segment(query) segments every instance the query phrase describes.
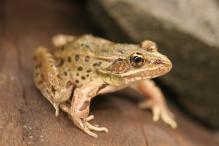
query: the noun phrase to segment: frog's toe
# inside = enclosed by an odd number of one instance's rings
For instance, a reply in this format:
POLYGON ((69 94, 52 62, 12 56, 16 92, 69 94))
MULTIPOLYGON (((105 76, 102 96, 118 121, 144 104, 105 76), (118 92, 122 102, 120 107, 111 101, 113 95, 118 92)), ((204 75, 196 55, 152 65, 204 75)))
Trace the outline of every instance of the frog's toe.
POLYGON ((87 122, 86 123, 87 127, 91 130, 101 132, 106 132, 107 134, 108 130, 108 129, 104 127, 94 126, 87 122))
POLYGON ((155 107, 152 107, 153 121, 155 121, 155 122, 159 120, 160 118, 161 111, 159 107, 157 106, 153 106, 155 107))
POLYGON ((55 109, 55 116, 58 117, 59 115, 59 104, 58 104, 55 102, 51 101, 52 104, 55 109))
POLYGON ((94 119, 94 115, 91 115, 87 117, 86 120, 87 122, 93 120, 94 119))
POLYGON ((99 137, 98 136, 98 135, 91 131, 92 129, 91 130, 87 124, 87 123, 86 119, 77 118, 73 116, 70 116, 70 117, 73 121, 76 126, 84 132, 89 135, 95 138, 99 137))
POLYGON ((81 128, 84 132, 93 137, 96 138, 98 137, 98 135, 91 131, 88 127, 84 125, 83 128, 81 128))
POLYGON ((95 138, 96 138, 99 136, 92 131, 103 132, 108 132, 108 129, 104 127, 93 126, 93 125, 89 123, 85 120, 83 120, 80 122, 80 126, 78 126, 79 128, 89 135, 95 138))
POLYGON ((167 124, 173 128, 176 128, 177 126, 177 124, 175 120, 174 119, 174 115, 170 112, 169 111, 166 107, 160 106, 162 107, 157 106, 153 106, 155 107, 152 107, 153 121, 159 121, 157 120, 161 119, 167 124))
POLYGON ((162 120, 173 128, 176 128, 177 126, 177 124, 172 115, 172 113, 170 113, 167 111, 162 111, 161 114, 161 118, 162 120))
POLYGON ((95 125, 95 126, 89 123, 90 122, 87 122, 91 120, 95 118, 93 117, 95 116, 91 115, 86 118, 77 118, 74 116, 70 116, 70 117, 73 121, 75 125, 87 134, 95 138, 96 138, 99 136, 92 131, 103 132, 108 132, 108 129, 104 127, 100 127, 97 125, 95 125))
POLYGON ((176 128, 177 126, 177 124, 174 118, 174 114, 171 112, 170 111, 164 103, 160 104, 157 102, 155 102, 151 100, 147 101, 143 101, 143 102, 139 104, 139 107, 143 109, 147 109, 147 108, 151 109, 153 117, 153 121, 155 121, 155 122, 159 120, 160 119, 161 119, 167 124, 173 128, 176 128))
POLYGON ((94 119, 94 115, 91 115, 89 116, 85 119, 86 122, 85 123, 87 127, 91 130, 100 132, 104 131, 102 132, 108 132, 108 129, 104 127, 99 127, 99 125, 95 124, 97 125, 93 125, 88 122, 94 119))

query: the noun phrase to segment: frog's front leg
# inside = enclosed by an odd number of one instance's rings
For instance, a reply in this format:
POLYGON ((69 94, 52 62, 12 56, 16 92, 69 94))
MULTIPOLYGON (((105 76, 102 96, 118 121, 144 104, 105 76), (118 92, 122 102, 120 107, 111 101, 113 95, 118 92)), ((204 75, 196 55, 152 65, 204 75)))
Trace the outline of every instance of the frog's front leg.
POLYGON ((47 49, 41 47, 36 50, 35 57, 35 62, 34 77, 35 83, 37 87, 41 92, 50 102, 54 107, 56 111, 55 114, 57 117, 59 114, 59 104, 64 102, 70 98, 73 89, 73 85, 71 81, 69 79, 60 76, 58 70, 55 65, 55 62, 52 55, 47 51, 47 49))
POLYGON ((152 111, 153 115, 153 119, 154 121, 158 121, 160 117, 165 123, 166 123, 172 127, 172 128, 176 128, 177 126, 177 124, 174 119, 174 115, 172 114, 168 108, 164 98, 164 96, 161 91, 155 84, 152 80, 143 80, 145 81, 140 81, 130 86, 149 98, 150 99, 146 100, 139 104, 139 107, 144 109, 145 108, 150 108, 152 111))
POLYGON ((82 130, 89 135, 94 137, 97 138, 97 135, 91 131, 101 131, 108 132, 108 129, 104 127, 100 127, 91 125, 89 122, 92 118, 93 120, 93 116, 88 116, 89 114, 90 102, 93 97, 97 95, 100 90, 102 89, 105 84, 100 81, 94 81, 96 82, 91 82, 84 85, 80 87, 75 89, 71 104, 71 107, 69 107, 65 104, 63 104, 62 103, 61 108, 70 115, 70 117, 76 126, 82 130))

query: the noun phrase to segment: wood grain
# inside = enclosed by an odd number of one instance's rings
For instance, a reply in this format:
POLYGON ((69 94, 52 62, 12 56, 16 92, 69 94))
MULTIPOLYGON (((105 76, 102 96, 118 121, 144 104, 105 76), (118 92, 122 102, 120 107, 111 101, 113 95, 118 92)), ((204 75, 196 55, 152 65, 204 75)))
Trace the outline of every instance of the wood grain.
POLYGON ((79 35, 85 33, 92 33, 93 30, 88 21, 88 19, 80 3, 72 1, 62 0, 40 0, 36 1, 32 0, 1 0, 0 5, 0 92, 0 146, 24 146, 28 145, 37 146, 62 146, 60 145, 70 146, 74 145, 81 146, 85 145, 92 146, 124 146, 128 145, 135 146, 201 146, 209 145, 214 146, 219 145, 212 139, 212 134, 186 118, 176 110, 174 112, 177 116, 177 120, 179 124, 179 128, 175 130, 171 129, 162 122, 153 123, 150 112, 141 110, 137 108, 136 104, 138 100, 130 98, 132 96, 128 94, 112 94, 95 98, 92 102, 92 106, 91 113, 95 115, 95 122, 110 129, 109 133, 98 133, 99 137, 98 139, 91 138, 76 128, 63 112, 58 118, 55 117, 53 108, 50 104, 39 92, 35 87, 33 81, 33 53, 37 46, 42 45, 51 48, 50 38, 55 34, 60 33, 79 35))

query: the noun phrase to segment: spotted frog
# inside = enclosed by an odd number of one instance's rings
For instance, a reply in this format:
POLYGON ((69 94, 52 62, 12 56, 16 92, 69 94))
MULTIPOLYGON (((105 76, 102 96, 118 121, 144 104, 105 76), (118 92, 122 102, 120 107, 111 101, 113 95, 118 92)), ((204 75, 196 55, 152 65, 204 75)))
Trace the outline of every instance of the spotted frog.
POLYGON ((89 115, 90 104, 92 98, 98 95, 113 92, 127 87, 131 87, 140 93, 148 97, 148 99, 143 101, 139 104, 139 108, 149 108, 153 112, 153 121, 158 121, 160 118, 169 125, 175 129, 177 125, 172 114, 168 108, 161 90, 157 87, 151 79, 165 74, 171 70, 172 64, 170 60, 165 56, 158 52, 156 44, 152 41, 146 40, 139 44, 127 44, 115 43, 111 41, 91 35, 74 36, 66 35, 57 35, 51 39, 56 49, 53 53, 49 53, 47 49, 43 47, 38 48, 35 53, 35 61, 34 78, 36 87, 40 90, 44 97, 52 104, 55 109, 55 115, 58 116, 60 109, 67 113, 75 125, 90 136, 97 137, 94 131, 99 131, 108 132, 107 128, 90 124, 90 120, 94 119, 94 115, 89 115))

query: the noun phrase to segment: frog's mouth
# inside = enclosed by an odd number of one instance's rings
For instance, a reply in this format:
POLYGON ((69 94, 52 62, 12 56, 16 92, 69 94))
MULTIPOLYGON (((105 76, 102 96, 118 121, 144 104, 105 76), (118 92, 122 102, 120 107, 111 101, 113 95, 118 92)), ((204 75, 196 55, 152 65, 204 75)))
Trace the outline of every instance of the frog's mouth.
POLYGON ((126 81, 127 82, 132 82, 140 80, 149 79, 155 78, 156 77, 161 76, 167 73, 171 70, 172 66, 172 64, 170 60, 169 59, 165 59, 165 61, 163 61, 158 65, 153 67, 147 68, 149 67, 144 67, 140 69, 136 69, 132 71, 127 72, 121 75, 126 81))

